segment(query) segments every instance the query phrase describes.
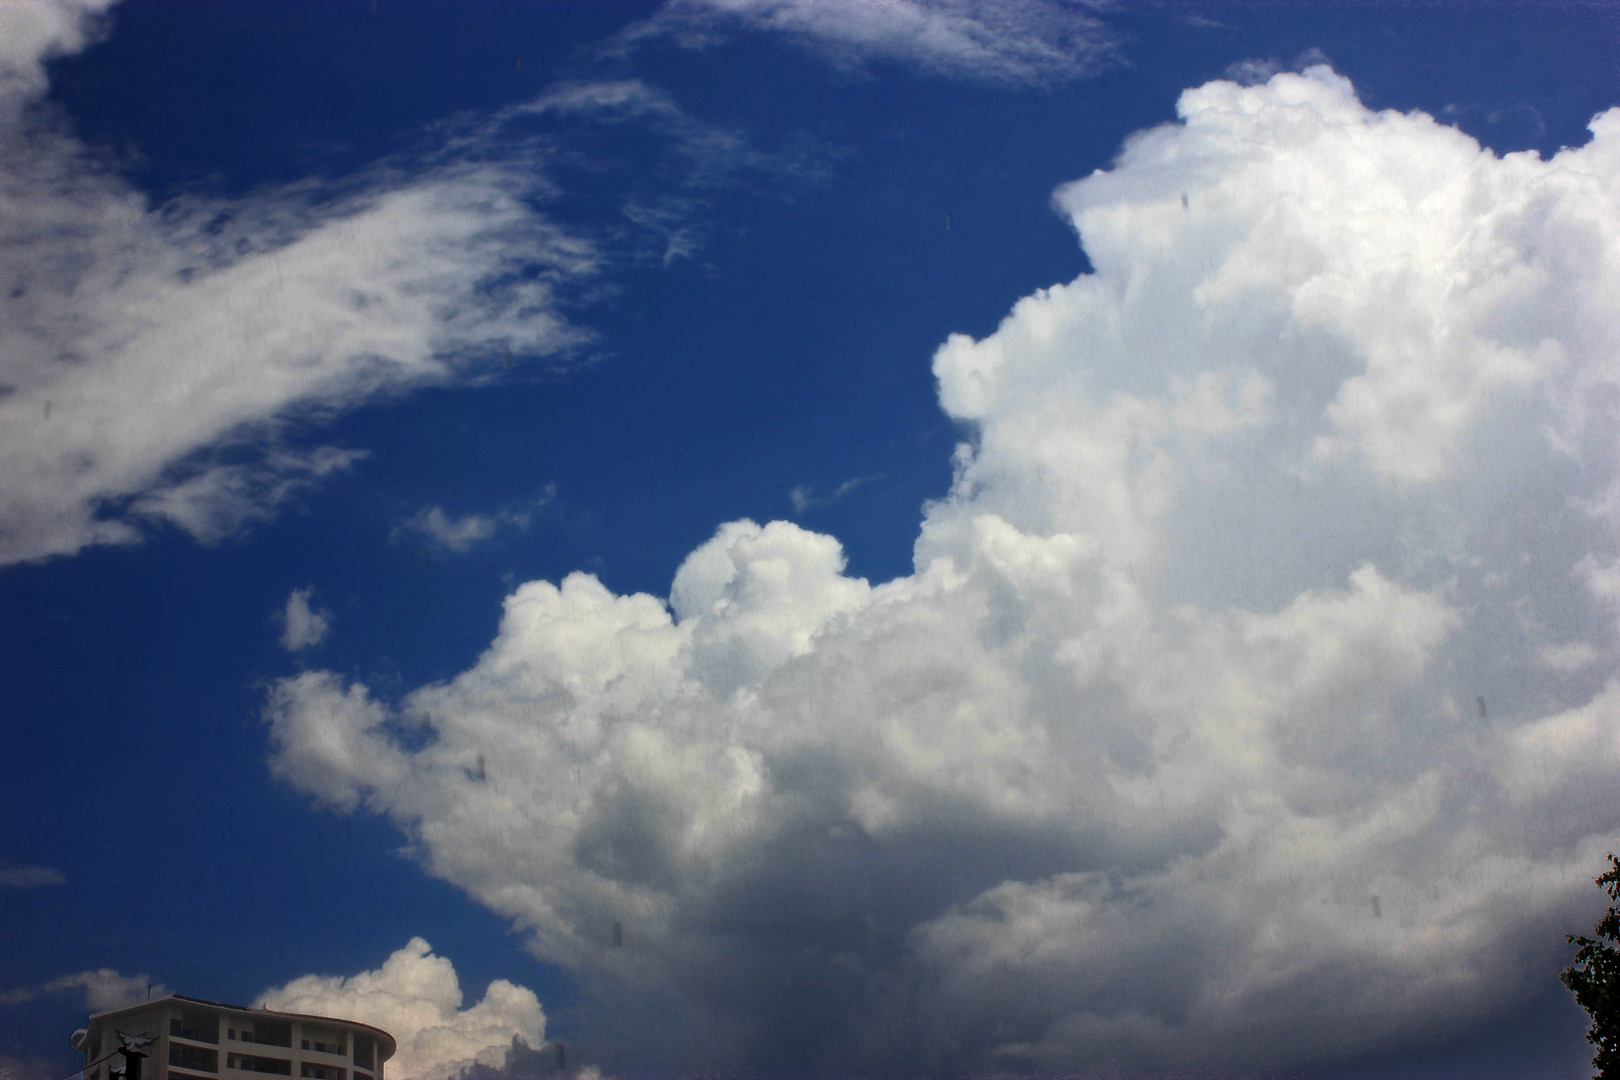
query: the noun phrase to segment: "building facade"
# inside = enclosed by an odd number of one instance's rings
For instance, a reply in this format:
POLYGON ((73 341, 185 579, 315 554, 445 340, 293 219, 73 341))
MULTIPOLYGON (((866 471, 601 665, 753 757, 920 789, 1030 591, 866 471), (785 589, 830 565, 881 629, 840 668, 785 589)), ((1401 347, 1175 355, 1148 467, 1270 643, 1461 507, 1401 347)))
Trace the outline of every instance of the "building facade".
POLYGON ((222 1004, 175 994, 90 1015, 88 1026, 73 1033, 72 1044, 85 1058, 84 1080, 112 1080, 112 1070, 121 1063, 119 1033, 152 1038, 139 1065, 140 1076, 127 1075, 126 1080, 258 1080, 258 1074, 314 1080, 384 1080, 384 1062, 394 1054, 397 1042, 386 1031, 355 1021, 222 1004))

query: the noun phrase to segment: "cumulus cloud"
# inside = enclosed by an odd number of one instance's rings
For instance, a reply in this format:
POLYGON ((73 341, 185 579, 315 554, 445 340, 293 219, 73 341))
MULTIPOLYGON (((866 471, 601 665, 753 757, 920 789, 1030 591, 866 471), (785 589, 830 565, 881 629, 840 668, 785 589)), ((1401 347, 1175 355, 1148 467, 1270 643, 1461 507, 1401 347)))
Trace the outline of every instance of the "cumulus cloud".
POLYGON ((306 975, 277 988, 267 989, 255 999, 275 1010, 334 1016, 370 1024, 387 1031, 397 1039, 398 1051, 385 1067, 389 1075, 405 1080, 446 1080, 475 1065, 503 1066, 515 1040, 534 1049, 544 1045, 545 1017, 534 992, 505 980, 492 981, 479 1003, 463 1009, 463 995, 452 961, 433 954, 430 945, 418 936, 387 958, 380 968, 347 977, 306 975))
POLYGON ((91 1012, 116 1008, 143 1000, 168 994, 169 990, 159 983, 154 983, 144 973, 126 977, 113 969, 101 968, 64 976, 46 984, 44 990, 51 993, 72 990, 82 990, 86 1008, 91 1012))
POLYGON ((1220 80, 1182 94, 1178 121, 1132 137, 1114 164, 1057 192, 1096 272, 1027 296, 986 339, 951 336, 933 358, 942 409, 968 429, 949 495, 926 508, 911 575, 876 585, 847 575, 838 541, 784 522, 725 524, 678 568, 668 598, 614 594, 587 573, 516 589, 492 645, 468 671, 390 702, 331 672, 307 672, 276 685, 266 707, 275 773, 330 807, 384 814, 411 836, 426 868, 523 928, 536 955, 578 968, 601 1000, 665 1002, 688 1021, 691 1058, 721 1065, 880 1069, 1289 1068, 1391 1043, 1454 1036, 1552 991, 1564 931, 1590 922, 1591 876, 1620 834, 1616 411, 1620 382, 1620 109, 1597 116, 1585 147, 1500 158, 1426 115, 1366 110, 1347 81, 1320 67, 1250 86, 1220 80))
POLYGON ((280 641, 283 648, 292 653, 313 646, 324 639, 330 627, 330 612, 311 608, 309 601, 313 589, 305 588, 292 590, 280 615, 283 631, 280 641))
POLYGON ((55 868, 17 864, 0 860, 0 889, 29 889, 43 886, 65 884, 66 880, 63 874, 55 868))
POLYGON ((934 75, 1005 85, 1039 85, 1089 76, 1116 58, 1114 35, 1087 10, 1088 5, 1057 0, 711 0, 673 0, 654 18, 622 34, 623 43, 668 34, 690 46, 702 46, 739 29, 778 33, 805 46, 842 68, 857 68, 875 61, 898 62, 934 75))

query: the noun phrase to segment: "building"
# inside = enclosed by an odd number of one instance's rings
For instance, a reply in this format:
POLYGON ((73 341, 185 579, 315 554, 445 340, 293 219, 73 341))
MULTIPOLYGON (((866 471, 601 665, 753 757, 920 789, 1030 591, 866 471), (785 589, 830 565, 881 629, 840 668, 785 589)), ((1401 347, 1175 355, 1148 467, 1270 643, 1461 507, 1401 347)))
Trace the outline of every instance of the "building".
POLYGON ((112 1070, 121 1064, 119 1034, 152 1037, 137 1077, 132 1069, 125 1080, 248 1080, 250 1073, 314 1080, 383 1080, 383 1065, 396 1051, 396 1040, 384 1030, 354 1021, 222 1004, 175 994, 90 1015, 88 1026, 73 1033, 72 1044, 85 1058, 84 1080, 111 1080, 112 1070))

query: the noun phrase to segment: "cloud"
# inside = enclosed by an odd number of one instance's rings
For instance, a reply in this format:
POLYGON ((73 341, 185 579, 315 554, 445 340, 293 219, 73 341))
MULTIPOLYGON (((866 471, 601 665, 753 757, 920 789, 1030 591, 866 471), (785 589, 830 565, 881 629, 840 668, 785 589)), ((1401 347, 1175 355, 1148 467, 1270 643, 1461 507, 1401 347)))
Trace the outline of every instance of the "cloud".
POLYGON ((463 995, 451 960, 434 955, 428 943, 418 937, 390 956, 380 968, 347 977, 307 975, 263 992, 255 999, 273 1009, 347 1018, 383 1028, 396 1038, 399 1050, 386 1066, 388 1074, 404 1080, 444 1080, 475 1064, 496 1066, 504 1064, 516 1038, 534 1049, 544 1045, 545 1017, 534 992, 500 978, 490 983, 481 1002, 463 1010, 463 995))
POLYGON ((508 506, 489 514, 472 513, 458 518, 449 515, 438 505, 421 510, 391 531, 390 542, 399 543, 413 536, 426 541, 438 549, 458 553, 466 553, 476 543, 491 539, 504 527, 524 532, 529 528, 533 514, 547 506, 555 497, 555 487, 549 484, 540 497, 525 503, 508 506))
POLYGON ((55 1080, 59 1075, 56 1059, 46 1058, 22 1059, 0 1053, 0 1080, 55 1080))
POLYGON ((488 539, 494 536, 502 520, 490 515, 471 514, 455 519, 449 518, 439 506, 434 506, 418 513, 394 530, 391 538, 395 539, 412 532, 419 534, 439 547, 460 553, 468 551, 474 543, 488 539))
POLYGON ((608 291, 608 270, 693 257, 701 245, 706 197, 747 177, 797 185, 823 176, 833 152, 811 140, 789 138, 773 153, 686 113, 665 93, 635 80, 558 84, 531 101, 439 124, 420 152, 390 158, 337 182, 296 182, 231 200, 184 193, 156 207, 38 107, 45 90, 42 59, 81 48, 106 27, 101 4, 32 0, 0 9, 6 40, 0 62, 0 443, 0 564, 71 554, 89 545, 138 543, 154 529, 170 525, 207 544, 235 536, 365 458, 366 450, 322 442, 322 428, 346 410, 432 386, 482 384, 502 378, 513 357, 562 365, 592 339, 567 313, 608 291), (646 155, 616 162, 590 131, 605 126, 668 166, 648 170, 646 155), (552 177, 583 169, 583 201, 552 177))
MULTIPOLYGON (((1311 47, 1299 54, 1290 66, 1274 57, 1246 59, 1229 64, 1223 72, 1225 79, 1249 86, 1266 83, 1277 74, 1285 71, 1300 72, 1310 67, 1321 65, 1331 66, 1330 60, 1319 48, 1311 47)), ((1189 24, 1215 28, 1221 24, 1206 21, 1197 24, 1189 19, 1189 24)))
POLYGON ((621 34, 621 46, 666 34, 689 46, 702 47, 739 29, 779 34, 806 47, 840 67, 857 68, 879 61, 903 64, 932 75, 1003 85, 1042 85, 1090 76, 1117 59, 1114 34, 1082 5, 1061 0, 731 0, 673 0, 657 16, 621 34))
POLYGON ((798 485, 790 490, 789 497, 795 511, 801 514, 810 509, 835 503, 865 483, 882 478, 878 476, 856 477, 842 482, 826 495, 817 495, 814 488, 808 485, 798 485))
POLYGON ((65 884, 66 880, 62 873, 55 868, 14 864, 0 860, 0 890, 9 889, 29 889, 44 886, 65 884))
POLYGON ((78 52, 94 42, 105 30, 104 14, 116 0, 13 0, 0 9, 0 107, 6 110, 8 122, 24 104, 43 91, 46 84, 45 62, 56 57, 78 52))
POLYGON ((338 184, 293 184, 231 201, 184 195, 156 208, 34 107, 44 92, 43 59, 82 48, 99 28, 102 5, 59 0, 5 5, 0 94, 0 239, 0 432, 0 562, 72 553, 89 544, 136 542, 155 523, 167 522, 204 541, 218 540, 272 514, 298 492, 352 466, 364 451, 303 442, 325 419, 359 404, 429 386, 478 379, 496 355, 558 356, 587 337, 560 313, 559 291, 595 275, 600 259, 592 243, 549 222, 537 208, 550 193, 532 138, 488 127, 475 133, 449 129, 442 146, 415 159, 391 160, 338 184))
POLYGON ((522 927, 536 955, 580 970, 602 1023, 672 1011, 688 1035, 645 1050, 706 1065, 871 1070, 1283 1069, 1463 1035, 1553 992, 1565 932, 1592 922, 1592 877, 1620 833, 1616 404, 1620 397, 1620 109, 1596 117, 1585 147, 1500 158, 1421 113, 1372 112, 1326 67, 1246 86, 1220 80, 1182 94, 1177 121, 1130 138, 1114 165, 1057 191, 1096 272, 1025 297, 988 338, 950 337, 933 358, 942 409, 973 434, 957 448, 951 493, 926 507, 911 575, 876 585, 847 575, 838 541, 785 522, 724 524, 678 568, 668 598, 615 594, 587 573, 516 588, 491 647, 464 673, 389 702, 329 671, 279 682, 266 706, 274 773, 329 807, 386 815, 412 838, 428 871, 522 927))
POLYGON ((292 590, 281 614, 283 632, 280 641, 283 648, 290 652, 295 652, 315 645, 324 639, 330 627, 330 612, 310 608, 309 600, 313 589, 306 588, 292 590))
POLYGON ((64 976, 48 983, 43 988, 45 992, 53 993, 77 989, 83 992, 86 1009, 92 1012, 116 1008, 152 997, 160 997, 170 992, 161 983, 154 983, 144 974, 125 976, 112 969, 102 968, 64 976))
POLYGON ((603 244, 639 262, 669 266, 681 259, 695 258, 709 230, 704 211, 714 193, 751 180, 762 192, 816 185, 826 180, 834 164, 850 152, 803 130, 786 135, 774 150, 755 146, 743 132, 705 121, 684 110, 665 90, 634 78, 559 82, 531 101, 508 108, 491 123, 498 126, 543 119, 569 130, 571 124, 613 128, 623 137, 626 129, 638 124, 652 138, 669 165, 656 171, 658 182, 649 184, 646 162, 629 155, 616 162, 608 155, 594 156, 586 184, 599 198, 604 192, 606 167, 617 163, 633 181, 618 202, 624 228, 607 232, 613 242, 603 244))

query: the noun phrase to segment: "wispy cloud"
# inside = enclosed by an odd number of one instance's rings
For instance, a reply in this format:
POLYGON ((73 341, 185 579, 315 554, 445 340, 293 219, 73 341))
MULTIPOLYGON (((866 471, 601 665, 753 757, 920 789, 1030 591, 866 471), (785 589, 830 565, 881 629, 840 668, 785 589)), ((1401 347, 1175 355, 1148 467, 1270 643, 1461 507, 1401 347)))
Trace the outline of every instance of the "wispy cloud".
MULTIPOLYGON (((0 1054, 0 1080, 57 1080, 61 1076, 58 1059, 47 1057, 25 1059, 0 1054)), ((0 1004, 5 1001, 4 995, 0 995, 0 1004)))
POLYGON ((1091 12, 1098 6, 1057 0, 673 0, 655 17, 622 33, 619 47, 666 35, 688 46, 703 47, 738 31, 772 32, 799 43, 841 68, 854 69, 878 62, 898 63, 932 75, 1012 86, 1044 85, 1089 76, 1118 60, 1116 35, 1091 12))
POLYGON ((330 612, 313 608, 310 604, 311 588, 293 589, 279 615, 283 630, 280 640, 282 647, 291 653, 319 644, 326 636, 330 628, 330 612))
POLYGON ((59 870, 48 867, 23 865, 10 863, 0 860, 0 889, 28 889, 52 885, 61 885, 66 883, 66 879, 59 870))
POLYGON ((1286 71, 1299 72, 1313 66, 1325 64, 1332 65, 1329 59, 1319 48, 1311 47, 1299 54, 1290 65, 1274 57, 1245 59, 1229 64, 1223 73, 1226 79, 1248 86, 1265 83, 1278 74, 1286 71))
POLYGON ((569 313, 610 287, 603 274, 633 262, 690 259, 702 243, 705 194, 750 177, 797 183, 825 167, 827 154, 801 140, 761 153, 741 135, 687 115, 666 93, 633 80, 562 84, 521 105, 439 125, 424 151, 379 163, 342 181, 293 184, 233 200, 184 194, 157 208, 31 106, 45 91, 42 58, 82 47, 103 24, 99 5, 57 0, 1 5, 0 166, 0 564, 74 553, 89 544, 134 544, 163 522, 207 543, 233 536, 366 457, 364 449, 322 443, 321 428, 347 409, 430 386, 498 380, 513 359, 563 364, 592 338, 569 313), (625 190, 610 221, 580 215, 565 229, 547 211, 569 193, 551 175, 588 162, 593 193, 614 176, 625 190), (586 133, 597 125, 639 126, 658 154, 675 164, 656 181, 602 158, 586 133))
POLYGON ((1620 683, 1615 667, 1620 479, 1613 452, 1618 245, 1591 239, 1620 236, 1620 110, 1596 118, 1590 143, 1547 160, 1497 156, 1426 116, 1367 110, 1345 80, 1316 67, 1250 86, 1218 81, 1182 94, 1179 121, 1133 136, 1114 165, 1058 191, 1096 271, 1023 299, 988 338, 949 337, 933 359, 942 409, 976 436, 957 450, 951 493, 926 507, 912 574, 878 585, 848 575, 838 541, 787 522, 724 524, 676 570, 668 598, 615 594, 584 572, 515 588, 491 645, 466 672, 387 703, 334 672, 309 671, 276 684, 266 705, 274 772, 326 805, 381 813, 424 842, 432 869, 526 931, 535 954, 582 970, 605 999, 671 1002, 732 1035, 733 1066, 915 1071, 1283 1069, 1507 1015, 1543 993, 1620 824, 1620 683), (391 732, 427 713, 435 737, 406 745, 391 732))
MULTIPOLYGON (((637 78, 559 82, 531 101, 510 107, 489 122, 495 127, 520 126, 527 118, 620 129, 639 124, 661 146, 670 166, 652 183, 642 165, 627 170, 630 181, 620 198, 623 231, 603 235, 599 247, 668 266, 698 254, 708 233, 705 210, 716 193, 748 183, 760 191, 786 191, 823 182, 847 151, 807 132, 791 133, 772 149, 759 147, 741 130, 704 121, 682 108, 667 91, 637 78)), ((593 188, 599 188, 618 164, 609 153, 591 158, 593 188)))
POLYGON ((390 542, 400 543, 412 538, 423 540, 438 549, 459 554, 468 552, 474 544, 491 539, 504 528, 520 532, 529 529, 534 514, 548 506, 555 497, 555 485, 548 485, 538 498, 507 506, 488 514, 471 513, 458 517, 450 516, 438 505, 422 509, 407 520, 395 526, 390 535, 390 542))
POLYGON ((37 60, 85 42, 85 6, 64 1, 7 5, 8 20, 55 25, 55 32, 29 34, 34 62, 15 38, 8 50, 13 77, 1 85, 0 144, 5 149, 0 218, 0 562, 70 553, 88 544, 136 542, 146 522, 167 521, 204 540, 217 539, 271 513, 300 488, 349 467, 361 452, 297 442, 324 418, 365 401, 470 377, 503 351, 554 356, 585 339, 559 312, 558 286, 592 275, 597 264, 593 246, 548 222, 535 208, 547 189, 533 159, 513 144, 499 162, 449 151, 412 161, 398 160, 336 185, 302 184, 227 201, 185 196, 157 209, 26 106, 44 91, 37 60))
POLYGON ((795 512, 801 514, 812 508, 830 505, 840 500, 864 484, 881 479, 881 476, 874 475, 849 479, 839 484, 831 491, 823 495, 818 495, 812 485, 797 485, 790 490, 789 498, 795 512))
POLYGON ((475 543, 492 538, 502 523, 525 529, 529 520, 524 516, 470 514, 457 518, 450 517, 437 505, 421 511, 392 531, 391 539, 397 542, 412 534, 426 539, 438 547, 457 553, 466 553, 475 543))
POLYGON ((44 985, 43 992, 56 993, 74 990, 82 991, 86 1008, 92 1012, 119 1007, 153 997, 166 995, 170 991, 160 983, 156 983, 144 974, 125 976, 110 968, 100 968, 63 976, 44 985))

